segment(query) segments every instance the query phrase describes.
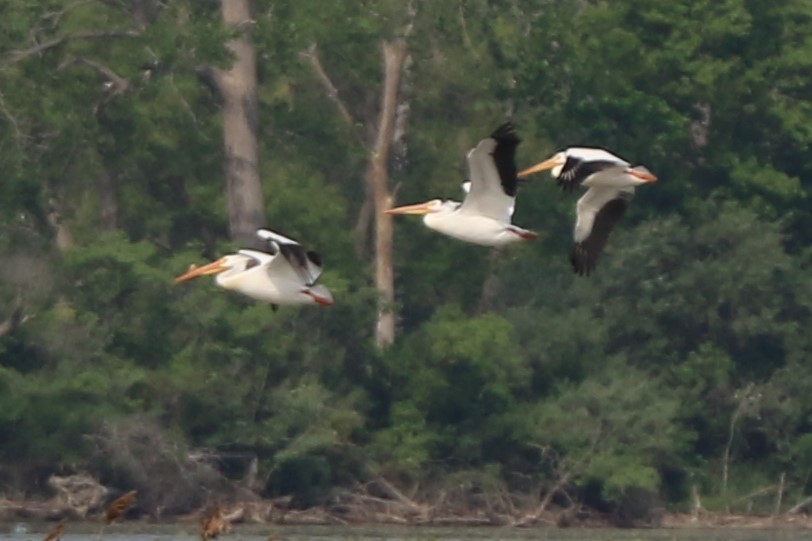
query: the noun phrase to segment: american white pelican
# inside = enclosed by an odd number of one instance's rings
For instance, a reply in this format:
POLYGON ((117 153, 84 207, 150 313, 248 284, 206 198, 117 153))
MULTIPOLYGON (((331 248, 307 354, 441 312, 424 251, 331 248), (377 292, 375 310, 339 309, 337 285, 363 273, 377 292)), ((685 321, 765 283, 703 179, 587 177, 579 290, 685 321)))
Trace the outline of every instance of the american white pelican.
POLYGON ((573 190, 579 186, 609 186, 618 188, 637 185, 656 181, 656 177, 644 168, 632 167, 629 162, 603 149, 598 148, 570 147, 535 165, 520 171, 517 176, 522 178, 534 173, 550 169, 559 186, 568 191, 573 190))
POLYGON ((631 167, 630 163, 603 149, 576 147, 571 147, 542 162, 521 171, 517 176, 522 177, 541 171, 549 169, 559 185, 567 192, 579 186, 590 187, 578 201, 576 207, 577 218, 574 230, 574 244, 569 257, 575 273, 587 276, 595 269, 599 255, 607 243, 611 230, 625 212, 635 192, 635 186, 656 182, 657 177, 642 166, 631 167))
POLYGON ((176 278, 174 282, 178 283, 205 275, 217 274, 214 282, 223 289, 233 290, 258 300, 270 303, 275 309, 277 305, 289 305, 308 304, 331 305, 333 301, 331 292, 323 286, 314 284, 322 272, 320 256, 315 252, 305 250, 298 242, 266 229, 258 229, 257 235, 266 240, 272 253, 255 250, 243 249, 201 267, 193 267, 185 274, 176 278))
POLYGON ((515 161, 516 148, 520 141, 512 124, 508 121, 468 152, 467 158, 470 180, 463 185, 466 195, 462 203, 454 201, 435 199, 424 203, 399 207, 387 210, 386 214, 407 214, 424 215, 423 222, 428 227, 456 239, 484 246, 499 246, 522 240, 531 240, 537 237, 536 233, 511 224, 518 182, 515 161))

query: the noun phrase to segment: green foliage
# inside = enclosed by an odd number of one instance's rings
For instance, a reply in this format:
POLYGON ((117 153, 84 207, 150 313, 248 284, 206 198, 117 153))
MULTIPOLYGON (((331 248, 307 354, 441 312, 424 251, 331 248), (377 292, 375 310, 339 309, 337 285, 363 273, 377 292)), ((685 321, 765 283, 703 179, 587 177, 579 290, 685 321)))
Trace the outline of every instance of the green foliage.
POLYGON ((497 314, 484 314, 475 318, 468 317, 457 306, 447 306, 436 313, 422 331, 417 332, 389 357, 389 365, 392 405, 387 427, 377 434, 373 450, 385 466, 400 472, 413 474, 428 460, 452 460, 481 465, 483 460, 500 451, 498 441, 506 435, 502 417, 515 406, 516 396, 526 390, 529 373, 515 344, 510 324, 497 314))
POLYGON ((584 380, 581 384, 563 386, 551 396, 533 406, 523 414, 531 418, 518 435, 521 441, 541 449, 540 466, 548 468, 578 484, 599 483, 605 501, 615 501, 629 489, 657 490, 660 484, 658 468, 673 460, 689 440, 689 436, 678 425, 678 398, 660 383, 647 377, 632 367, 614 363, 598 375, 584 380))

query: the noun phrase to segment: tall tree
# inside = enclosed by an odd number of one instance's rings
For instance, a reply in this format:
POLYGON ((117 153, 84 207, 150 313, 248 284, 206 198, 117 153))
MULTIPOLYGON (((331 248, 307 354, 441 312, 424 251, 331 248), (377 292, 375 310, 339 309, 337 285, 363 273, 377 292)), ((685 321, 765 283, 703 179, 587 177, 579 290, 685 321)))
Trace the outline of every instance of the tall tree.
POLYGON ((210 72, 223 101, 223 132, 226 162, 225 167, 229 228, 232 240, 250 243, 254 238, 255 230, 263 225, 264 217, 261 180, 259 173, 258 136, 257 77, 256 51, 251 38, 251 30, 254 25, 251 0, 220 0, 224 23, 237 34, 226 44, 235 57, 229 69, 212 68, 210 72))
MULTIPOLYGON (((395 38, 382 38, 378 44, 381 56, 382 81, 377 101, 365 104, 359 116, 364 122, 356 121, 346 104, 341 100, 337 89, 321 62, 316 44, 312 45, 303 55, 308 60, 327 95, 335 103, 338 114, 354 132, 359 124, 364 127, 357 135, 367 154, 367 163, 364 177, 366 184, 366 199, 360 208, 358 223, 356 227, 356 244, 362 246, 371 226, 373 233, 373 251, 374 283, 379 295, 377 316, 375 326, 375 342, 378 347, 384 349, 392 345, 395 339, 396 319, 394 308, 393 234, 391 217, 383 213, 392 206, 394 194, 389 181, 389 160, 398 121, 398 112, 403 100, 401 89, 403 75, 407 64, 408 52, 406 39, 412 31, 414 11, 410 5, 408 21, 395 38)), ((403 131, 405 121, 401 121, 399 127, 403 131)))
POLYGON ((404 39, 398 39, 393 42, 383 41, 381 45, 383 60, 384 81, 380 100, 377 133, 367 169, 366 176, 374 214, 374 250, 375 284, 380 296, 375 334, 377 346, 381 348, 389 347, 395 340, 394 277, 392 258, 393 243, 392 218, 383 212, 392 207, 394 194, 389 190, 387 164, 395 126, 395 118, 400 84, 407 53, 406 45, 404 39))

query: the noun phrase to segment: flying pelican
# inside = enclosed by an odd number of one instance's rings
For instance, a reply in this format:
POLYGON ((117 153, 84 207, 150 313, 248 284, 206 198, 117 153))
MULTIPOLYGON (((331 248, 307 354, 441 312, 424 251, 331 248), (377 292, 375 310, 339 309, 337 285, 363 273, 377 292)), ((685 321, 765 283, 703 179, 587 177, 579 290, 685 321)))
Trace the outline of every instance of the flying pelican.
POLYGON ((217 274, 214 282, 222 288, 236 291, 252 298, 270 303, 275 310, 278 305, 290 305, 309 304, 330 305, 334 302, 331 292, 323 286, 314 284, 322 272, 320 256, 315 252, 306 250, 296 241, 267 229, 259 229, 256 234, 267 242, 272 253, 257 250, 241 249, 235 254, 226 255, 216 261, 200 267, 193 267, 185 274, 176 278, 175 284, 205 275, 217 274))
POLYGON ((536 233, 511 224, 518 181, 516 173, 515 150, 520 141, 512 124, 508 121, 468 152, 467 158, 470 180, 462 185, 466 195, 462 203, 456 201, 435 199, 424 203, 404 206, 386 210, 386 214, 405 214, 424 215, 423 222, 428 227, 456 239, 484 246, 499 246, 522 240, 529 240, 537 238, 536 233))
POLYGON ((657 177, 643 166, 632 167, 629 162, 603 149, 595 148, 571 147, 554 155, 548 159, 519 172, 517 176, 521 178, 548 169, 564 191, 570 191, 579 186, 585 186, 589 188, 578 201, 576 207, 577 218, 574 230, 574 244, 569 258, 574 272, 580 275, 588 275, 595 269, 599 255, 607 243, 610 232, 623 215, 635 193, 635 186, 656 182, 657 177))

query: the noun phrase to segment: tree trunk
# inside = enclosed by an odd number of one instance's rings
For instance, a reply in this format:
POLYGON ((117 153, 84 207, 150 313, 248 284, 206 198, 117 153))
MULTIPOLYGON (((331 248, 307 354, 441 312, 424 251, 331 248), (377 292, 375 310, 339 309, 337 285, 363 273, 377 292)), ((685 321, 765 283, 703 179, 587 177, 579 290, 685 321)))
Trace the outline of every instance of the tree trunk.
POLYGON ((229 70, 212 69, 216 85, 223 99, 223 113, 226 185, 230 235, 233 240, 244 242, 253 242, 256 229, 264 225, 264 209, 258 165, 258 124, 256 51, 250 37, 252 22, 250 0, 221 0, 222 14, 226 25, 237 30, 240 34, 227 45, 234 55, 234 62, 229 70))
POLYGON ((378 313, 375 332, 376 345, 380 348, 386 348, 394 342, 395 333, 394 290, 394 278, 392 258, 393 244, 392 217, 383 213, 392 206, 392 194, 388 186, 387 163, 395 125, 400 82, 406 55, 406 47, 403 39, 392 42, 383 42, 381 46, 384 66, 384 77, 376 136, 366 174, 366 178, 372 198, 375 224, 374 239, 374 247, 375 285, 379 295, 378 313))
POLYGON ((118 217, 119 213, 118 198, 115 180, 104 163, 102 169, 97 180, 97 187, 99 198, 101 227, 106 231, 115 231, 118 227, 118 217))
MULTIPOLYGON (((405 39, 401 38, 394 41, 381 41, 381 49, 384 72, 384 79, 378 106, 377 121, 365 119, 361 121, 372 143, 366 144, 366 138, 355 130, 356 122, 320 61, 318 47, 314 44, 300 54, 310 64, 330 100, 334 102, 341 118, 358 136, 359 142, 368 150, 369 158, 365 174, 366 185, 366 198, 360 209, 358 220, 354 229, 356 253, 363 254, 370 224, 374 224, 373 242, 375 277, 375 285, 379 295, 378 313, 375 330, 376 345, 380 348, 386 348, 392 344, 395 338, 394 279, 392 259, 392 244, 393 234, 391 217, 382 213, 392 206, 394 194, 389 188, 388 161, 396 129, 404 130, 407 110, 398 110, 401 81, 407 58, 407 49, 405 39), (398 129, 398 118, 402 121, 398 129)), ((404 34, 409 35, 410 25, 404 34)))
POLYGON ((67 227, 63 222, 60 210, 61 202, 55 198, 50 198, 48 202, 48 207, 47 220, 55 232, 55 242, 59 251, 64 253, 74 247, 74 241, 72 235, 67 227))
POLYGON ((499 248, 493 248, 488 256, 487 265, 488 269, 486 278, 484 280, 475 312, 477 314, 483 314, 490 310, 494 300, 499 291, 501 284, 501 280, 499 271, 500 260, 503 254, 499 248))

